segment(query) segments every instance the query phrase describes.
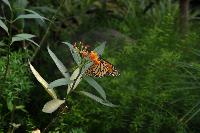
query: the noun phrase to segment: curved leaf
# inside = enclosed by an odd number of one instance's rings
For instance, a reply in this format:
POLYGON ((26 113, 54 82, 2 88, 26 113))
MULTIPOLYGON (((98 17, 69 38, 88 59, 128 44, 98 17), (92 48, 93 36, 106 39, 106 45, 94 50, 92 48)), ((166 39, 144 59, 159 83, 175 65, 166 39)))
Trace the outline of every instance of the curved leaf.
POLYGON ((35 37, 35 35, 24 33, 20 34, 18 34, 13 37, 12 38, 12 43, 16 41, 20 41, 30 39, 34 37, 35 37))
POLYGON ((79 66, 81 63, 81 57, 77 50, 73 48, 73 47, 70 43, 66 42, 61 42, 65 44, 69 47, 74 60, 75 60, 75 61, 79 66))
POLYGON ((96 101, 97 102, 98 102, 106 106, 113 107, 117 107, 117 105, 115 105, 107 101, 105 101, 102 99, 88 92, 82 91, 80 91, 81 93, 96 101))
POLYGON ((22 14, 24 15, 19 15, 14 21, 18 20, 19 19, 40 19, 44 22, 43 18, 44 20, 44 17, 33 14, 22 14))
POLYGON ((8 0, 2 0, 5 4, 9 6, 10 10, 12 11, 11 5, 10 4, 8 0))
POLYGON ((92 78, 87 76, 88 77, 84 77, 84 78, 92 87, 96 89, 97 92, 101 95, 104 100, 106 100, 106 94, 102 87, 92 78))
POLYGON ((60 78, 62 79, 58 79, 50 83, 49 83, 48 87, 49 89, 54 88, 60 86, 66 85, 72 82, 72 80, 71 82, 68 78, 68 80, 65 78, 60 78))
POLYGON ((20 34, 18 34, 13 37, 12 38, 12 43, 16 42, 17 41, 21 41, 26 40, 33 43, 34 44, 39 47, 39 45, 35 42, 32 40, 30 39, 36 36, 35 35, 24 33, 20 34))
POLYGON ((48 52, 56 65, 64 77, 68 79, 70 78, 70 75, 67 71, 67 69, 63 64, 56 56, 49 48, 49 45, 47 48, 48 52))
POLYGON ((59 106, 65 102, 65 100, 55 99, 52 100, 47 102, 44 106, 42 110, 43 112, 47 113, 51 113, 58 109, 58 107, 61 107, 59 106))
POLYGON ((50 20, 42 16, 36 12, 32 10, 27 9, 23 9, 26 11, 30 13, 28 14, 22 14, 17 17, 14 21, 15 21, 19 19, 40 19, 43 23, 45 19, 46 20, 50 21, 50 20))
POLYGON ((102 55, 105 48, 105 46, 106 42, 104 42, 99 45, 99 46, 94 49, 94 51, 95 51, 100 55, 102 55))
POLYGON ((8 29, 7 26, 2 22, 4 21, 0 20, 0 27, 2 27, 7 33, 8 35, 9 33, 8 34, 8 29))
POLYGON ((36 78, 44 88, 47 92, 52 98, 57 99, 57 96, 54 90, 52 89, 48 89, 48 84, 40 75, 31 64, 29 61, 30 68, 32 72, 36 78))
POLYGON ((80 74, 80 70, 78 67, 73 73, 70 78, 71 81, 75 81, 73 82, 68 85, 67 93, 68 95, 71 90, 72 88, 74 90, 78 85, 82 79, 82 74, 80 74))

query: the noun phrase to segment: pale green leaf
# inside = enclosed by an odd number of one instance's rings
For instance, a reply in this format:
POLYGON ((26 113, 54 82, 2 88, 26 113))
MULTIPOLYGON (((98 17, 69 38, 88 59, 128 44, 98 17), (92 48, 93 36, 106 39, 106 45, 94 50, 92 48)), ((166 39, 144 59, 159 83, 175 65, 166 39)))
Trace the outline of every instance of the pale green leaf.
POLYGON ((105 101, 102 99, 88 92, 84 91, 81 91, 79 92, 87 96, 95 101, 100 103, 106 106, 113 107, 117 107, 117 106, 107 101, 105 101))
POLYGON ((47 113, 51 113, 58 109, 58 106, 59 108, 61 104, 62 105, 65 101, 66 100, 54 99, 52 100, 47 102, 44 106, 42 110, 43 112, 47 113))
POLYGON ((9 33, 8 34, 8 29, 7 26, 2 22, 4 21, 0 20, 0 27, 4 29, 7 33, 8 35, 9 33))
POLYGON ((69 72, 68 74, 67 69, 63 64, 56 56, 49 48, 48 46, 47 48, 48 52, 53 60, 60 71, 65 78, 69 79, 70 77, 69 72))
POLYGON ((12 43, 18 41, 20 41, 30 39, 34 37, 35 37, 35 35, 24 33, 20 34, 18 34, 13 37, 12 38, 12 43))
POLYGON ((41 16, 39 16, 35 14, 21 14, 23 15, 19 15, 14 21, 18 20, 19 19, 41 19, 43 22, 45 18, 41 16))
POLYGON ((62 79, 58 79, 50 83, 49 83, 48 87, 49 89, 61 86, 66 85, 73 82, 74 81, 69 81, 71 80, 64 78, 60 78, 62 79))
POLYGON ((26 40, 30 42, 39 47, 39 45, 35 42, 32 40, 30 39, 36 36, 31 34, 21 33, 23 34, 18 34, 13 37, 12 38, 12 43, 18 41, 22 41, 26 40))
POLYGON ((73 89, 74 90, 78 85, 82 79, 82 73, 81 75, 80 70, 78 67, 73 73, 70 78, 71 81, 74 81, 68 85, 67 94, 69 94, 69 92, 73 89))
POLYGON ((61 42, 67 45, 69 47, 74 60, 75 60, 75 61, 79 66, 81 63, 81 57, 78 51, 75 49, 73 47, 70 43, 66 42, 61 42))
POLYGON ((32 43, 38 47, 40 47, 39 44, 38 44, 32 40, 30 39, 25 39, 28 41, 32 43))
POLYGON ((48 89, 48 84, 40 75, 30 63, 29 61, 30 68, 32 72, 36 78, 44 88, 47 92, 52 98, 57 99, 57 96, 54 90, 52 89, 48 89))
POLYGON ((28 12, 30 13, 28 14, 22 14, 17 17, 14 21, 18 20, 19 19, 39 19, 44 22, 44 20, 46 20, 50 21, 50 20, 42 16, 36 12, 32 10, 27 9, 23 9, 28 12))
POLYGON ((84 77, 84 78, 92 87, 96 89, 97 92, 101 95, 104 100, 106 99, 106 94, 102 87, 92 78, 87 76, 88 77, 84 77))
POLYGON ((94 51, 95 51, 100 55, 102 55, 105 48, 105 46, 106 42, 104 42, 99 45, 99 46, 94 49, 94 51))

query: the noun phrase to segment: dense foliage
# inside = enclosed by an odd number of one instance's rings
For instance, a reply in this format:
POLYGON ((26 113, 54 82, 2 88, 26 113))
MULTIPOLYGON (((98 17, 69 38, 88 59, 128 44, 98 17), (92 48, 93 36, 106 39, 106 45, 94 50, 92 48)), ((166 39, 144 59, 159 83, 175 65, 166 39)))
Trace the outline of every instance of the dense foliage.
MULTIPOLYGON (((187 132, 196 133, 200 132, 199 125, 200 118, 199 113, 200 107, 199 103, 200 95, 199 87, 200 81, 200 61, 199 63, 200 53, 199 47, 200 39, 200 32, 197 7, 191 10, 189 23, 190 27, 186 33, 180 34, 178 2, 170 0, 149 1, 147 0, 118 0, 114 1, 86 0, 75 0, 54 1, 42 0, 44 1, 11 0, 10 4, 11 11, 6 3, 2 1, 0 3, 2 12, 0 19, 8 28, 8 31, 1 24, 0 61, 0 131, 3 132, 30 132, 38 127, 42 131, 48 127, 48 132, 93 133, 130 133, 134 132, 139 133, 157 133, 162 132, 171 133, 185 133, 187 132), (107 95, 107 99, 118 106, 113 108, 102 105, 82 95, 77 94, 76 91, 69 96, 66 103, 69 108, 64 114, 58 114, 58 110, 51 115, 46 114, 41 111, 44 104, 51 98, 35 79, 28 65, 28 58, 37 69, 39 73, 49 81, 55 80, 61 77, 61 73, 57 69, 55 65, 49 56, 46 47, 48 45, 69 69, 71 74, 76 68, 69 51, 66 46, 61 43, 66 41, 72 43, 75 41, 82 41, 87 44, 91 45, 92 49, 96 47, 98 42, 102 42, 106 41, 106 46, 102 58, 107 60, 116 66, 120 71, 120 76, 116 77, 95 78, 104 89, 107 95), (19 20, 13 21, 22 14, 32 14, 29 19, 22 16, 19 20), (48 124, 53 120, 57 120, 52 124, 48 124), (39 50, 37 45, 41 46, 39 50)), ((84 90, 96 93, 86 82, 81 82, 76 90, 84 90)), ((61 100, 66 97, 63 94, 66 90, 65 86, 55 89, 60 95, 61 100)))

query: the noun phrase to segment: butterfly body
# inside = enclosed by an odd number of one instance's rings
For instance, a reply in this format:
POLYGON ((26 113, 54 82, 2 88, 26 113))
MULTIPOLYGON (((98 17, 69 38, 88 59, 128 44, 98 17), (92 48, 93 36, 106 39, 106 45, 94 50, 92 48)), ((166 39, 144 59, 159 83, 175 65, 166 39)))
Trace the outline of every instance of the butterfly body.
POLYGON ((101 58, 100 57, 100 62, 99 64, 95 64, 95 63, 86 70, 85 74, 88 76, 98 77, 99 78, 107 76, 116 76, 120 75, 119 72, 112 64, 105 60, 101 58))

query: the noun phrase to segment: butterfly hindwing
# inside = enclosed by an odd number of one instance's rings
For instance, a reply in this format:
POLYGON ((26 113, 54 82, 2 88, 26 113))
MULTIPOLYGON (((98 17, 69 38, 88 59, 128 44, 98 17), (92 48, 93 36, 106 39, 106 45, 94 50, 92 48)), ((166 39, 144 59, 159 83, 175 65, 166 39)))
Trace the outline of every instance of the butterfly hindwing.
POLYGON ((97 65, 98 64, 94 64, 91 66, 89 68, 85 73, 86 75, 91 76, 98 77, 100 78, 106 76, 118 76, 119 74, 118 70, 110 63, 107 61, 103 59, 100 59, 100 63, 97 65))

